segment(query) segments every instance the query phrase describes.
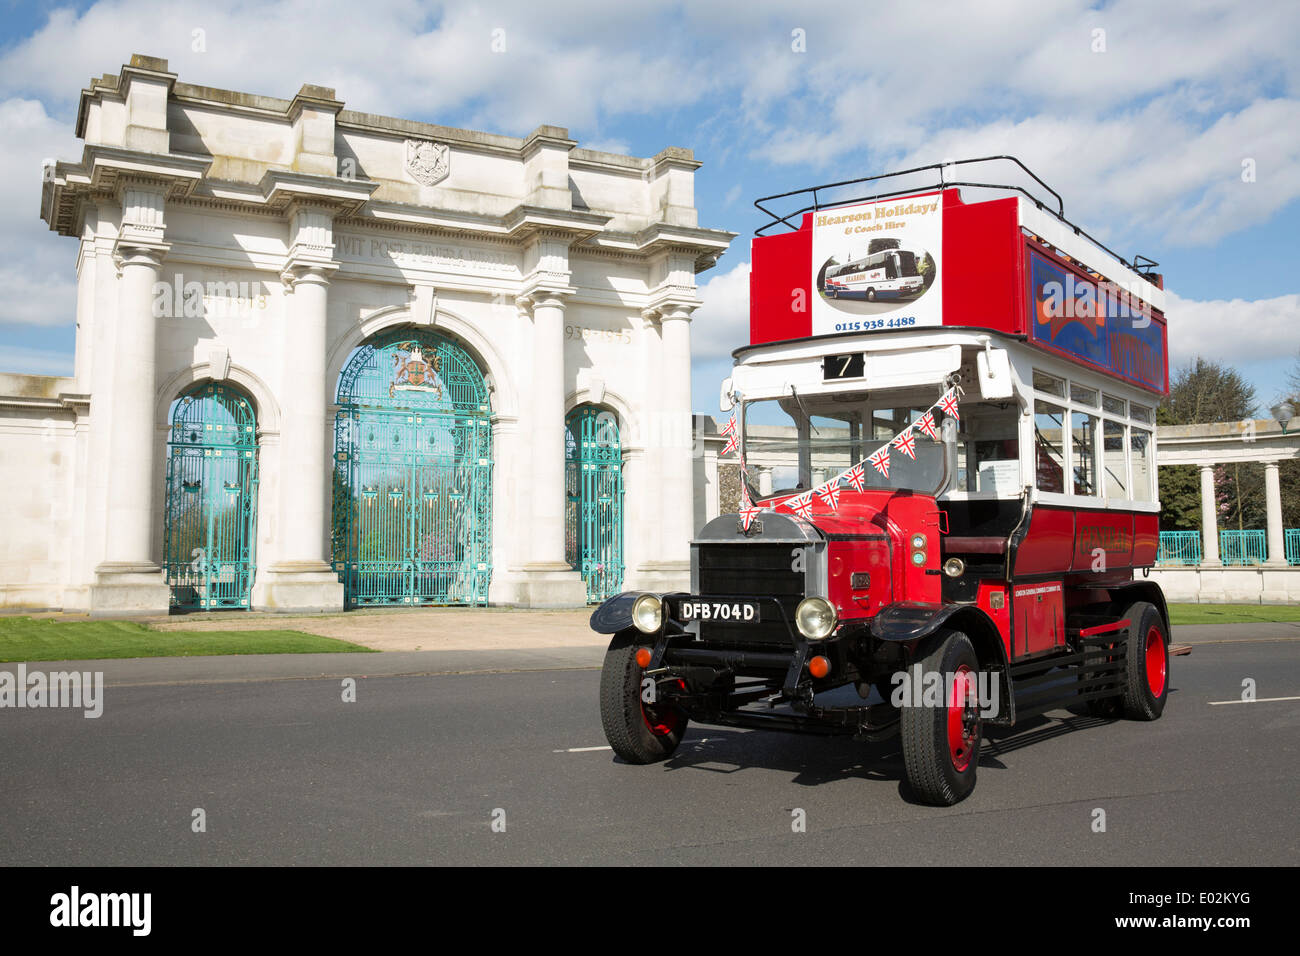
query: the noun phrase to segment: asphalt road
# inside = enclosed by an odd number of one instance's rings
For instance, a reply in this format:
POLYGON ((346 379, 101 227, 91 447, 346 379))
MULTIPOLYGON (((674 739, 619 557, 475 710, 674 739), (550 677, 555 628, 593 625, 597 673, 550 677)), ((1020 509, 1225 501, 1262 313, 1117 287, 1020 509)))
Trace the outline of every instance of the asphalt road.
MULTIPOLYGON (((1240 698, 1243 677, 1256 680, 1258 698, 1300 697, 1300 640, 1253 640, 1244 625, 1225 643, 1206 643, 1173 662, 1171 695, 1163 718, 1155 723, 1109 722, 1061 711, 1013 729, 989 732, 974 795, 954 808, 938 809, 910 802, 896 741, 880 744, 693 726, 674 759, 648 768, 620 764, 604 746, 596 702, 598 673, 557 652, 525 672, 358 677, 355 703, 343 702, 339 674, 400 669, 389 655, 336 655, 328 668, 278 660, 278 670, 254 659, 187 659, 166 680, 159 662, 114 662, 99 720, 66 710, 0 710, 0 863, 5 864, 768 864, 1300 864, 1295 816, 1300 783, 1300 700, 1213 705, 1240 698), (192 832, 195 808, 204 811, 207 832, 192 832), (794 810, 804 810, 805 832, 793 830, 794 810), (1105 832, 1094 832, 1097 809, 1105 812, 1105 832), (336 676, 293 679, 292 670, 336 676)), ((446 670, 490 670, 447 658, 446 670)))

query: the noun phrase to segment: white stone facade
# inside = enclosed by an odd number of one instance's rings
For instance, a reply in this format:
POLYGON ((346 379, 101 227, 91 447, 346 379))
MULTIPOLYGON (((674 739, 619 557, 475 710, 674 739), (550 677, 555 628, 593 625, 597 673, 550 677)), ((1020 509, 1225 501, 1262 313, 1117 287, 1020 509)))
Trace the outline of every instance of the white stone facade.
POLYGON ((580 149, 563 128, 544 126, 519 139, 351 112, 327 89, 305 85, 291 101, 179 83, 164 61, 137 56, 118 73, 95 79, 82 94, 77 124, 84 156, 47 170, 41 214, 54 231, 79 240, 76 358, 73 378, 0 375, 0 469, 10 490, 2 506, 7 531, 0 561, 0 606, 84 609, 98 615, 165 611, 170 594, 161 569, 169 411, 180 396, 203 382, 224 382, 251 400, 257 419, 258 492, 252 608, 288 610, 342 608, 345 588, 329 562, 335 402, 340 373, 357 347, 391 328, 434 329, 471 355, 489 388, 492 442, 490 603, 529 606, 581 605, 585 587, 565 557, 563 432, 566 413, 586 403, 614 412, 622 439, 626 589, 686 586, 691 520, 690 330, 698 272, 713 266, 734 235, 698 226, 693 193, 694 155, 674 147, 646 160, 580 149))

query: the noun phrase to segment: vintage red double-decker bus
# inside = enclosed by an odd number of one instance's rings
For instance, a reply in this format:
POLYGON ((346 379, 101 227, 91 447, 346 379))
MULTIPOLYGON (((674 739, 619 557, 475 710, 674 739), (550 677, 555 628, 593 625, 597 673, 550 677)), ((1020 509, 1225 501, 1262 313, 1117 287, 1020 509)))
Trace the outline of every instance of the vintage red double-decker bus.
POLYGON ((1154 564, 1158 541, 1154 408, 1168 388, 1164 292, 1153 262, 1129 263, 1066 220, 1060 197, 1013 157, 985 157, 820 186, 756 202, 773 219, 752 243, 751 334, 722 390, 730 454, 742 477, 741 509, 708 522, 693 542, 690 593, 624 593, 597 608, 591 626, 612 636, 601 676, 601 719, 612 750, 627 762, 650 763, 671 756, 689 722, 881 739, 899 733, 907 780, 917 799, 942 806, 957 802, 973 791, 985 723, 1010 725, 1051 709, 1079 704, 1096 713, 1149 721, 1160 717, 1169 692, 1170 628, 1161 589, 1134 572, 1154 564), (908 249, 923 288, 906 296, 845 298, 825 277, 867 255, 873 249, 908 249), (995 164, 1014 174, 998 182, 953 181, 952 173, 970 164, 995 164))

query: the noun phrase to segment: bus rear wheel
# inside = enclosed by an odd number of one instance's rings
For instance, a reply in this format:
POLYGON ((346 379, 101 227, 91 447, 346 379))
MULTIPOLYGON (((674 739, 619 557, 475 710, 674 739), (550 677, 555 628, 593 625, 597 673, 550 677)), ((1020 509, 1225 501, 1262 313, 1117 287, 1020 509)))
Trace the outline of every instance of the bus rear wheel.
POLYGON ((1163 617, 1155 606, 1147 602, 1136 602, 1123 615, 1131 621, 1127 638, 1124 692, 1122 698, 1124 713, 1130 719, 1148 721, 1158 719, 1162 713, 1168 696, 1169 680, 1168 634, 1163 617))
POLYGON ((915 797, 925 803, 940 806, 951 806, 968 796, 974 790, 982 738, 982 721, 977 689, 978 658, 969 637, 958 631, 944 630, 936 633, 922 646, 921 669, 928 681, 933 673, 942 677, 943 698, 939 705, 924 700, 920 688, 912 687, 910 697, 901 709, 900 734, 907 780, 915 797))
POLYGON ((865 296, 866 300, 872 302, 876 301, 876 291, 872 288, 870 288, 866 291, 865 296))

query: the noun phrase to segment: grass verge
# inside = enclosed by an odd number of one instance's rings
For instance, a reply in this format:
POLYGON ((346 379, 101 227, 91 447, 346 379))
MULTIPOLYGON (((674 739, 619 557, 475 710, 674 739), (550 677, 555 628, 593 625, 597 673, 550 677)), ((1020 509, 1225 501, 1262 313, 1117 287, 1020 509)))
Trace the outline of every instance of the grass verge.
POLYGON ((0 617, 0 662, 96 659, 243 654, 371 652, 371 649, 341 640, 289 630, 213 631, 157 631, 139 623, 123 621, 68 621, 22 617, 0 617))
POLYGON ((1291 605, 1213 604, 1168 604, 1171 625, 1220 624, 1262 622, 1300 622, 1300 607, 1291 605))

